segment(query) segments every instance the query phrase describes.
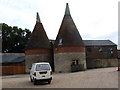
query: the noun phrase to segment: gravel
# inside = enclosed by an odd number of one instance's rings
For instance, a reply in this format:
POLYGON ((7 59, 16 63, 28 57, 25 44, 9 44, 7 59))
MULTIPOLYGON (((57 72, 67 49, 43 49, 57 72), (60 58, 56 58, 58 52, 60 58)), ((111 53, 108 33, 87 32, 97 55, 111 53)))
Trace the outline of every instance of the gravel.
POLYGON ((111 67, 113 68, 108 68, 92 69, 88 70, 79 72, 69 73, 53 73, 53 79, 51 83, 52 84, 41 83, 37 85, 33 85, 33 83, 31 83, 29 78, 29 74, 13 75, 0 77, 1 79, 2 77, 2 88, 118 88, 118 74, 117 67, 111 67))

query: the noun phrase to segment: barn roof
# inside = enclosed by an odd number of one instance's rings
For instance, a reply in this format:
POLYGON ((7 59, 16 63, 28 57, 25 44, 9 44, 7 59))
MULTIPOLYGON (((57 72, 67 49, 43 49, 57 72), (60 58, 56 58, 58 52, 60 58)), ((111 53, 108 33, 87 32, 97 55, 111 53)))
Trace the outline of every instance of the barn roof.
POLYGON ((56 38, 54 46, 56 47, 61 46, 83 46, 83 42, 81 37, 75 24, 71 16, 68 4, 67 2, 66 7, 65 14, 62 21, 58 34, 56 38))
MULTIPOLYGON (((116 44, 109 40, 83 40, 84 45, 87 46, 116 46, 116 44)), ((50 42, 52 42, 53 45, 55 42, 55 40, 50 40, 50 42)))
POLYGON ((31 36, 29 41, 28 42, 27 46, 26 47, 27 50, 32 49, 39 49, 43 48, 47 49, 50 48, 50 43, 46 33, 42 24, 40 20, 40 18, 38 14, 37 12, 36 23, 31 36))
POLYGON ((25 60, 25 54, 23 53, 4 53, 0 54, 0 55, 2 58, 2 60, 0 60, 0 63, 16 63, 21 62, 25 60))
POLYGON ((109 40, 83 40, 85 46, 112 46, 116 45, 116 44, 109 40))

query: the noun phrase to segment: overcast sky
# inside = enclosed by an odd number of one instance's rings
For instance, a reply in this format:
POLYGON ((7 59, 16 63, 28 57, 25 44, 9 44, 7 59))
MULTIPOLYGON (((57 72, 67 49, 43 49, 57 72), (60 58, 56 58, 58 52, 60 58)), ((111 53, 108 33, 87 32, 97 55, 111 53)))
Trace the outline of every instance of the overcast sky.
POLYGON ((0 23, 5 23, 11 26, 18 26, 18 27, 23 29, 26 28, 31 30, 32 32, 36 21, 36 12, 39 12, 40 18, 43 25, 47 34, 50 39, 55 39, 57 35, 59 29, 64 15, 66 4, 67 3, 69 3, 70 12, 73 19, 76 25, 83 40, 111 40, 115 43, 118 44, 118 1, 120 1, 120 0, 0 0, 0 23))

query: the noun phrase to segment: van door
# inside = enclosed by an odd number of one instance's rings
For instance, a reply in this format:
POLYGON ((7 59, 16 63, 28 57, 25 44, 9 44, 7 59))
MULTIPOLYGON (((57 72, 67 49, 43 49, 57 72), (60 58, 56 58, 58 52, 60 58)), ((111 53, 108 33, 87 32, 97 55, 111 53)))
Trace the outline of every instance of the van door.
POLYGON ((51 68, 49 64, 37 64, 36 67, 36 74, 37 78, 43 79, 50 78, 50 76, 51 68))

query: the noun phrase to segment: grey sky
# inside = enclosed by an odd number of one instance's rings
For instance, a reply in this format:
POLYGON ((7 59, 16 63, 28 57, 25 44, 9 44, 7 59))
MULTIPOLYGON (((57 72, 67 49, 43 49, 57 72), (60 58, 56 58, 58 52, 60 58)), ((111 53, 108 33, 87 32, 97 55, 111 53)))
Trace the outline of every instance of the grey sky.
POLYGON ((64 15, 66 2, 67 3, 69 3, 70 12, 73 19, 80 33, 80 34, 84 40, 95 40, 93 39, 102 40, 107 39, 111 40, 115 43, 118 44, 118 1, 120 0, 1 0, 0 3, 0 12, 1 10, 0 17, 0 21, 1 23, 5 23, 12 26, 17 26, 23 28, 23 29, 26 28, 30 29, 32 31, 34 27, 36 20, 36 12, 39 12, 40 18, 43 25, 47 34, 50 39, 55 39, 59 29, 64 15))

